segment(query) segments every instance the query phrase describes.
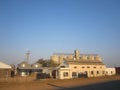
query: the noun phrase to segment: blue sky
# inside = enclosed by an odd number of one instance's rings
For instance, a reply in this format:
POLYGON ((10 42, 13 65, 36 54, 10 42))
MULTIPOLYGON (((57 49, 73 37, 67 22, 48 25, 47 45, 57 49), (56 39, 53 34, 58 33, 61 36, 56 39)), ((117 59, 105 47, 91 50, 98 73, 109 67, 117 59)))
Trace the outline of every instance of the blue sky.
POLYGON ((51 54, 57 52, 72 53, 76 49, 80 50, 81 53, 98 54, 102 56, 103 60, 103 62, 109 66, 119 66, 120 64, 120 29, 120 1, 118 0, 0 0, 0 60, 4 61, 4 62, 17 64, 24 60, 25 60, 25 54, 27 50, 30 50, 31 54, 30 58, 31 56, 30 62, 32 63, 36 61, 40 58, 49 58, 51 54))

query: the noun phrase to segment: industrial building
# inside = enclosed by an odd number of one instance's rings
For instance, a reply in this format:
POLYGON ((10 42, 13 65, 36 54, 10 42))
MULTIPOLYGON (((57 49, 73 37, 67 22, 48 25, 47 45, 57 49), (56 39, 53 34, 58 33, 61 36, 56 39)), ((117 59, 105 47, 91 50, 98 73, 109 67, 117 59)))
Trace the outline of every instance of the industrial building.
POLYGON ((77 50, 76 49, 74 54, 64 54, 66 53, 62 54, 63 53, 59 54, 53 54, 55 55, 51 56, 51 60, 54 60, 52 61, 58 64, 60 64, 60 67, 59 65, 57 69, 56 67, 56 75, 55 77, 59 79, 68 79, 73 78, 88 77, 96 77, 105 76, 106 74, 106 65, 102 62, 102 58, 99 55, 95 54, 79 54, 81 53, 77 50), (64 66, 63 64, 64 62, 64 66))

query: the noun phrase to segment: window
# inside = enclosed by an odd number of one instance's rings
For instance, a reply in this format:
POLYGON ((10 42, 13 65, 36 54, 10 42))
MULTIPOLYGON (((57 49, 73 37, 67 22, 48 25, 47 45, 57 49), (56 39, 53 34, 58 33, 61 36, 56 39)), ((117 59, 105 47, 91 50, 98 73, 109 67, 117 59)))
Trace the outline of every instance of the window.
POLYGON ((90 66, 87 66, 87 68, 90 68, 90 66))
POLYGON ((99 74, 99 71, 97 71, 97 74, 99 74))
POLYGON ((74 68, 76 69, 78 67, 75 66, 74 68))
POLYGON ((92 74, 94 74, 92 70, 91 73, 92 74))
POLYGON ((65 68, 65 66, 60 66, 61 68, 65 68))
POLYGON ((77 72, 72 72, 72 76, 73 78, 77 78, 77 72))
POLYGON ((63 76, 65 77, 68 77, 68 72, 63 72, 63 76))
POLYGON ((83 65, 82 68, 85 68, 83 65))

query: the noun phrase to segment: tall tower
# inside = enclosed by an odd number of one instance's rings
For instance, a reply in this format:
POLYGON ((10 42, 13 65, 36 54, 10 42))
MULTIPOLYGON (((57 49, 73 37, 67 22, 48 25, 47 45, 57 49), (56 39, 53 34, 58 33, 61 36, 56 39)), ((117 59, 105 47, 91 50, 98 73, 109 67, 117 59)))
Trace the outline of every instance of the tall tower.
POLYGON ((29 63, 30 55, 30 51, 27 51, 26 56, 26 62, 29 63))
POLYGON ((74 51, 75 55, 75 58, 78 59, 79 59, 80 55, 80 52, 77 50, 74 51))

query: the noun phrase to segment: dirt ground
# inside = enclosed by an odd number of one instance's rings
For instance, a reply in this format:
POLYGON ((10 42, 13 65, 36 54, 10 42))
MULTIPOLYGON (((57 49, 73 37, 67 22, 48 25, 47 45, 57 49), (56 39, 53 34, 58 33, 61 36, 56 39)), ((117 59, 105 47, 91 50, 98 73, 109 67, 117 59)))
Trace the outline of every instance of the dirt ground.
POLYGON ((25 81, 21 81, 21 82, 16 80, 12 81, 9 80, 8 82, 8 80, 4 81, 0 81, 0 90, 60 90, 58 89, 65 90, 120 90, 120 76, 112 76, 108 77, 108 76, 106 77, 90 78, 81 78, 77 79, 61 80, 54 79, 38 80, 26 80, 25 78, 25 81))

